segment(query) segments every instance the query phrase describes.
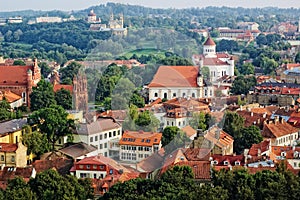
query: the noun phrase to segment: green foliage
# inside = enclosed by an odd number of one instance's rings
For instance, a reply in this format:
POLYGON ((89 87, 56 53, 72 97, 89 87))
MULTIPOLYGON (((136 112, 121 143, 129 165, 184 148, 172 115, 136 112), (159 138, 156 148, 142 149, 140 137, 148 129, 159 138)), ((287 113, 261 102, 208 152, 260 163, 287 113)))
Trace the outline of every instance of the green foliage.
POLYGON ((71 91, 66 90, 62 88, 63 89, 58 90, 55 94, 55 99, 57 103, 57 105, 59 105, 63 107, 64 109, 69 110, 67 109, 72 109, 72 96, 70 92, 71 91))
POLYGON ((61 69, 60 70, 60 76, 61 82, 62 82, 66 83, 66 79, 71 80, 73 80, 74 76, 76 76, 77 75, 79 71, 82 66, 82 65, 78 63, 73 61, 74 62, 72 62, 68 65, 65 67, 61 69))
POLYGON ((141 130, 149 132, 149 131, 153 131, 153 132, 157 131, 158 128, 160 124, 159 125, 159 120, 156 118, 152 112, 148 111, 139 112, 136 106, 132 104, 131 104, 129 108, 127 116, 125 120, 122 125, 123 126, 123 130, 129 130, 136 131, 141 130))
POLYGON ((211 114, 206 114, 203 112, 198 113, 194 112, 192 117, 189 121, 189 125, 195 129, 200 129, 204 131, 208 129, 209 128, 208 124, 209 125, 210 118, 211 117, 207 116, 211 114))
POLYGON ((48 76, 51 72, 51 70, 49 66, 46 62, 43 62, 39 64, 39 66, 41 70, 41 74, 43 78, 47 78, 48 76))
POLYGON ((47 108, 51 106, 56 104, 54 91, 53 90, 53 86, 48 82, 43 79, 37 84, 37 87, 33 87, 33 91, 30 95, 30 100, 31 110, 34 111, 44 108, 47 108))
POLYGON ((256 80, 255 76, 251 76, 247 77, 243 76, 238 76, 234 81, 231 90, 232 93, 237 95, 244 94, 246 95, 251 88, 256 85, 256 80))
POLYGON ((11 119, 13 118, 13 117, 10 105, 5 99, 1 101, 0 102, 0 121, 11 119))
POLYGON ((27 64, 22 60, 15 60, 13 63, 13 65, 17 65, 24 66, 27 64))
POLYGON ((46 134, 43 134, 37 131, 33 131, 35 132, 25 132, 27 133, 23 134, 22 139, 23 144, 27 147, 27 155, 29 155, 31 153, 35 154, 38 158, 39 157, 50 150, 50 147, 47 139, 46 134))
POLYGON ((175 126, 167 126, 163 131, 162 142, 162 146, 164 146, 165 151, 167 154, 171 153, 175 150, 179 148, 182 148, 186 146, 186 144, 189 144, 190 140, 186 134, 187 133, 185 133, 177 127, 175 126))
POLYGON ((227 40, 223 39, 221 40, 217 43, 216 50, 219 52, 223 52, 228 51, 230 52, 239 50, 238 47, 238 43, 236 41, 232 40, 227 40))
POLYGON ((136 92, 134 92, 133 95, 132 95, 129 103, 134 105, 138 107, 139 108, 143 108, 145 105, 145 99, 136 92))
POLYGON ((269 73, 276 71, 274 70, 278 67, 278 63, 273 59, 271 59, 267 57, 263 57, 262 60, 261 66, 264 72, 264 74, 271 74, 269 73))
POLYGON ((300 63, 300 52, 298 52, 295 57, 295 63, 300 63))
POLYGON ((70 119, 67 119, 68 114, 62 107, 57 105, 53 105, 53 106, 35 111, 29 116, 29 120, 30 124, 37 124, 37 126, 41 132, 41 133, 46 134, 48 142, 52 144, 51 150, 54 150, 54 148, 56 141, 57 141, 64 136, 71 136, 72 134, 72 130, 75 129, 74 120, 70 119))
POLYGON ((6 200, 33 200, 37 199, 35 194, 31 191, 30 186, 20 177, 15 177, 17 178, 8 181, 8 185, 6 189, 4 195, 5 193, 6 200))
POLYGON ((254 72, 255 66, 254 68, 253 64, 249 63, 244 63, 244 65, 243 63, 239 69, 239 72, 244 75, 248 75, 252 74, 253 76, 254 72))

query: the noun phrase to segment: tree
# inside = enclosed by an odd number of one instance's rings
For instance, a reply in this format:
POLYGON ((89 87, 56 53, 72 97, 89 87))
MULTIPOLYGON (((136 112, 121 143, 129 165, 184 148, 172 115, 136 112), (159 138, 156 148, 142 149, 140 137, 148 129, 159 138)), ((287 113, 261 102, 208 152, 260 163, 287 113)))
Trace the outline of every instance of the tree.
POLYGON ((12 118, 12 114, 10 104, 5 100, 7 99, 2 99, 4 100, 0 101, 0 121, 7 120, 12 118))
POLYGON ((190 126, 194 128, 195 129, 202 129, 203 131, 207 130, 208 126, 207 128, 206 117, 206 116, 204 112, 197 113, 195 112, 192 117, 189 121, 190 126))
POLYGON ((129 103, 135 105, 139 108, 143 108, 145 105, 145 99, 136 92, 134 92, 133 95, 132 95, 129 103))
POLYGON ((244 75, 254 74, 254 69, 256 68, 252 65, 254 64, 249 63, 245 63, 239 68, 239 72, 244 75))
POLYGON ((190 143, 190 140, 186 134, 187 133, 185 133, 177 127, 175 126, 168 126, 163 130, 162 141, 162 146, 164 146, 165 151, 167 154, 171 153, 176 149, 185 147, 186 145, 190 143))
POLYGON ((295 63, 300 63, 300 52, 298 52, 295 57, 295 63))
POLYGON ((29 132, 25 132, 27 133, 23 134, 22 139, 23 144, 27 147, 27 155, 34 154, 39 158, 41 155, 49 151, 50 149, 49 143, 48 143, 46 135, 41 133, 37 131, 31 132, 31 131, 29 132))
POLYGON ((29 183, 31 190, 36 194, 37 198, 38 199, 57 200, 72 199, 76 199, 74 186, 62 176, 58 174, 58 172, 54 170, 48 170, 41 173, 38 173, 35 178, 30 180, 29 183))
POLYGON ((67 79, 69 80, 73 80, 74 76, 78 74, 79 71, 82 66, 82 65, 74 61, 72 62, 68 65, 65 67, 60 69, 60 73, 61 77, 60 75, 61 82, 63 82, 67 79))
POLYGON ((29 116, 29 120, 30 124, 37 124, 37 126, 41 132, 41 133, 46 134, 48 142, 52 144, 52 149, 50 150, 54 150, 55 144, 58 140, 65 136, 67 136, 71 137, 73 129, 75 129, 74 120, 70 119, 67 118, 68 114, 62 107, 57 105, 53 105, 53 106, 35 111, 29 116))
POLYGON ((43 79, 37 84, 37 87, 33 87, 33 91, 30 95, 30 102, 31 110, 34 111, 44 108, 47 108, 51 106, 56 104, 54 91, 53 90, 53 86, 48 82, 43 79))
POLYGON ((96 93, 95 96, 95 100, 96 102, 100 102, 104 100, 105 98, 110 97, 111 97, 111 95, 115 86, 115 82, 114 81, 111 77, 107 76, 102 76, 99 81, 97 85, 96 93))
POLYGON ((273 59, 271 59, 267 57, 263 57, 262 60, 262 66, 261 66, 264 72, 264 74, 271 74, 269 73, 276 71, 274 70, 278 67, 278 63, 273 59))
POLYGON ((67 110, 72 109, 72 96, 70 92, 71 91, 66 90, 63 88, 59 90, 55 93, 55 99, 57 103, 57 105, 59 105, 63 107, 63 108, 67 110))
POLYGON ((162 146, 164 146, 170 143, 174 138, 178 133, 179 135, 180 129, 176 126, 168 126, 165 128, 164 129, 162 133, 162 146))
POLYGON ((238 95, 243 94, 247 94, 248 92, 252 87, 256 85, 256 78, 254 76, 246 77, 243 76, 238 76, 234 81, 231 90, 232 93, 238 95))
POLYGON ((13 65, 24 66, 27 64, 22 60, 15 60, 13 63, 13 65))
POLYGON ((51 72, 51 70, 49 66, 46 62, 43 62, 39 64, 39 66, 41 69, 41 73, 43 78, 47 78, 48 76, 51 72))
POLYGON ((253 145, 251 144, 256 144, 260 143, 263 139, 262 134, 261 136, 260 129, 256 126, 252 126, 254 125, 241 129, 241 138, 237 141, 240 147, 238 152, 242 152, 244 149, 248 149, 253 145))
POLYGON ((135 87, 134 85, 129 79, 125 78, 120 78, 116 85, 115 86, 112 96, 111 95, 112 101, 112 109, 117 110, 119 110, 128 109, 130 102, 129 104, 133 91, 134 93, 135 87))
POLYGON ((17 177, 11 180, 8 180, 8 184, 6 189, 5 192, 5 199, 8 200, 34 200, 37 198, 31 190, 29 185, 25 182, 23 178, 19 177, 17 177))

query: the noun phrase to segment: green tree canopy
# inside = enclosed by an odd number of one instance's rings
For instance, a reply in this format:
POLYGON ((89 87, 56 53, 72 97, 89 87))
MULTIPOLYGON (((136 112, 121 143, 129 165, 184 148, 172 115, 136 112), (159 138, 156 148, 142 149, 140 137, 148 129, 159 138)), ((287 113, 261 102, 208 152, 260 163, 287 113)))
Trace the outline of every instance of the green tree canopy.
POLYGON ((234 94, 240 95, 241 94, 248 94, 249 90, 254 86, 256 85, 256 80, 255 76, 243 77, 245 76, 238 76, 234 81, 231 90, 231 92, 234 94))
POLYGON ((59 90, 55 93, 55 99, 57 103, 57 105, 59 105, 63 107, 63 108, 67 110, 72 109, 72 96, 70 92, 71 91, 66 90, 63 88, 59 90))
POLYGON ((35 111, 43 108, 47 108, 51 106, 56 104, 54 91, 53 90, 53 86, 48 82, 43 79, 37 84, 37 87, 33 87, 33 91, 30 95, 30 109, 33 111, 35 111))
POLYGON ((5 98, 4 100, 0 101, 0 121, 11 119, 12 119, 13 116, 12 113, 10 105, 6 100, 5 98))
POLYGON ((49 66, 46 62, 41 62, 39 65, 39 66, 41 70, 41 74, 43 78, 47 78, 48 76, 51 72, 51 70, 49 66))
POLYGON ((57 105, 53 105, 53 106, 35 111, 29 116, 29 120, 30 124, 37 124, 38 127, 41 132, 41 133, 46 134, 48 142, 48 143, 52 144, 52 150, 54 150, 55 143, 60 139, 65 136, 67 136, 71 137, 72 135, 73 129, 75 129, 74 120, 70 119, 67 118, 68 114, 62 107, 57 105))
POLYGON ((27 64, 22 60, 15 60, 13 63, 13 65, 17 65, 24 66, 27 64))
POLYGON ((67 80, 65 79, 72 80, 73 80, 74 76, 78 74, 79 71, 82 66, 82 65, 77 62, 74 61, 72 62, 68 65, 65 67, 60 69, 60 76, 61 82, 65 82, 67 80))

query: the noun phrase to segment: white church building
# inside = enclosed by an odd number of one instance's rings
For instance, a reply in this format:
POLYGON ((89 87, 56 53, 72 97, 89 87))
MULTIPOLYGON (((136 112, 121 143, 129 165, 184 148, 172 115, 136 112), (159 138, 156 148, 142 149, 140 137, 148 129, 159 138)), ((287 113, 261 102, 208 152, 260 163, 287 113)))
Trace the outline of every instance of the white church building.
POLYGON ((192 60, 195 65, 200 66, 200 68, 204 67, 208 67, 210 72, 210 81, 213 83, 217 81, 219 79, 227 75, 228 76, 234 76, 234 62, 233 57, 226 53, 217 53, 216 50, 216 45, 214 41, 209 37, 206 41, 203 46, 203 54, 197 55, 193 55, 192 60))
POLYGON ((195 66, 160 66, 151 82, 148 86, 149 98, 150 101, 156 100, 157 98, 166 99, 171 99, 180 97, 205 98, 210 98, 215 96, 215 89, 226 88, 221 92, 225 95, 227 95, 229 90, 230 84, 227 85, 222 83, 218 83, 219 79, 230 76, 234 76, 234 61, 230 55, 226 53, 216 53, 216 45, 214 41, 209 37, 206 41, 203 46, 203 55, 193 55, 192 59, 195 66), (210 72, 210 78, 209 83, 203 80, 203 76, 201 72, 201 68, 205 66, 208 67, 210 72))

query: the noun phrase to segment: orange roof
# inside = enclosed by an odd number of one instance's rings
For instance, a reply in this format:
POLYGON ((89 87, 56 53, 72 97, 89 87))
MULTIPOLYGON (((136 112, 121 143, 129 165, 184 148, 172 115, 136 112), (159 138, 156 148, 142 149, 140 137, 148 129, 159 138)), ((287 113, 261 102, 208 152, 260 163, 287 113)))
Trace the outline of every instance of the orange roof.
POLYGON ((0 92, 0 101, 1 101, 5 98, 8 103, 11 103, 16 101, 22 98, 22 97, 10 91, 3 91, 5 92, 1 94, 1 90, 0 92))
POLYGON ((282 120, 277 121, 275 120, 271 120, 265 121, 262 133, 263 137, 268 138, 275 138, 298 132, 299 129, 294 127, 282 119, 282 120))
POLYGON ((27 74, 28 70, 33 70, 33 66, 0 66, 0 85, 26 85, 27 83, 27 74))
POLYGON ((204 57, 203 64, 204 66, 209 65, 229 65, 228 63, 223 61, 218 58, 210 58, 204 57))
POLYGON ((148 146, 159 145, 162 137, 162 133, 147 132, 139 131, 140 132, 132 131, 125 131, 123 134, 121 139, 119 143, 120 145, 124 145, 141 146, 148 146))
POLYGON ((0 147, 0 152, 14 152, 18 149, 18 145, 16 144, 4 143, 0 143, 1 149, 0 147))
POLYGON ((186 126, 180 130, 183 130, 181 131, 185 132, 188 137, 190 137, 197 133, 197 131, 190 126, 186 126))
POLYGON ((73 92, 73 86, 71 85, 55 84, 53 87, 54 92, 56 92, 62 89, 64 89, 68 91, 72 94, 73 92))
POLYGON ((253 144, 249 150, 249 153, 248 154, 252 156, 257 156, 260 149, 261 154, 262 153, 268 151, 270 146, 270 140, 265 140, 260 143, 258 144, 253 144))
MULTIPOLYGON (((295 148, 288 146, 272 146, 271 149, 272 153, 276 156, 281 156, 281 153, 284 152, 285 152, 285 158, 288 159, 293 159, 294 157, 294 152, 298 152, 299 154, 300 150, 300 147, 293 147, 295 148)), ((297 156, 298 158, 298 155, 297 156)))
POLYGON ((175 165, 180 166, 190 166, 193 172, 195 180, 196 179, 209 180, 211 179, 211 175, 210 173, 211 169, 211 165, 209 161, 183 161, 175 164, 175 165))
POLYGON ((183 108, 188 110, 189 111, 200 111, 209 112, 209 102, 205 102, 200 99, 190 98, 173 98, 163 103, 165 107, 179 108, 183 108))
POLYGON ((233 144, 234 140, 232 136, 231 136, 221 129, 216 126, 213 126, 208 130, 204 136, 205 138, 221 148, 226 147, 229 145, 233 144))
POLYGON ((197 66, 160 66, 153 79, 149 85, 147 86, 152 87, 198 87, 197 82, 198 70, 199 70, 197 66))
POLYGON ((216 45, 214 41, 212 41, 214 40, 210 38, 212 37, 208 37, 206 41, 203 45, 213 46, 214 45, 215 46, 216 45))

